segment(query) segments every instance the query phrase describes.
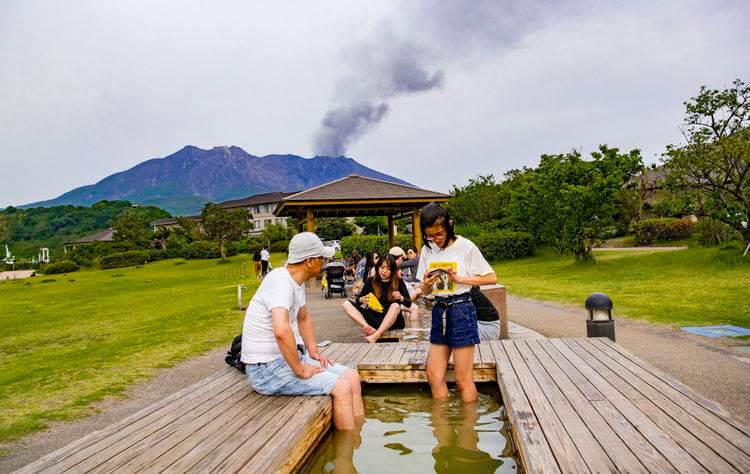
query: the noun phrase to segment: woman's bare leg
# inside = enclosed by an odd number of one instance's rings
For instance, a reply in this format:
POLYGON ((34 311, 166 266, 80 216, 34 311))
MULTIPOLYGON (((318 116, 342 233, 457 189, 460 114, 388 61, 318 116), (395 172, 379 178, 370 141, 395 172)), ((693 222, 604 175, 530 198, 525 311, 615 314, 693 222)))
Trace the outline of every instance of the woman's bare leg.
POLYGON ((427 362, 426 371, 427 378, 431 388, 433 398, 440 399, 444 399, 448 397, 448 390, 446 380, 446 374, 448 363, 451 353, 451 348, 446 345, 431 344, 427 362))
POLYGON ((371 327, 366 321, 360 312, 351 302, 347 300, 343 304, 343 308, 346 314, 355 322, 364 328, 371 327))
POLYGON ((477 398, 477 391, 473 379, 473 365, 475 346, 471 345, 453 349, 453 362, 454 366, 456 383, 461 394, 463 402, 474 402, 477 398))
POLYGON ((382 335, 386 331, 391 327, 396 320, 396 318, 400 315, 401 307, 399 303, 393 302, 389 307, 388 311, 384 317, 380 325, 374 333, 363 338, 369 343, 375 343, 382 335))

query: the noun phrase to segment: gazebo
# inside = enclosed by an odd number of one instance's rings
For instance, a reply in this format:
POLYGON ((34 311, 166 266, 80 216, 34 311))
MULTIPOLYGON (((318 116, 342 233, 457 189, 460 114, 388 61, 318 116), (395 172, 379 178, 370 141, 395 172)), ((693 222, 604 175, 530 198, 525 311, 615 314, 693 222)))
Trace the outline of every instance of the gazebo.
POLYGON ((395 236, 393 218, 411 214, 414 243, 417 249, 421 248, 422 242, 419 221, 419 209, 430 202, 445 202, 449 200, 450 195, 419 188, 356 175, 351 175, 286 197, 277 206, 274 212, 275 216, 286 216, 298 218, 298 230, 315 231, 315 217, 337 217, 386 216, 388 220, 388 234, 390 246, 394 245, 395 236))

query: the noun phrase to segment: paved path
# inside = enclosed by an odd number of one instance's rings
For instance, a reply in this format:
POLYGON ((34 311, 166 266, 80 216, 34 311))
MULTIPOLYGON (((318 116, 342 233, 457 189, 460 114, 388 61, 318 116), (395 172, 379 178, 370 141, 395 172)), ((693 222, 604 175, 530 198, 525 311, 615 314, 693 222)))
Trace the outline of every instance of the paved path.
POLYGON ((593 250, 600 251, 671 251, 686 250, 689 248, 686 246, 665 246, 653 247, 646 246, 642 247, 597 247, 593 250))
MULTIPOLYGON (((731 338, 712 339, 687 333, 667 326, 616 317, 616 342, 631 352, 690 386, 706 397, 720 403, 730 411, 746 419, 750 418, 750 357, 732 347, 740 342, 731 338)), ((537 301, 508 295, 508 302, 510 320, 539 332, 548 337, 585 337, 585 310, 581 307, 575 307, 537 301)))

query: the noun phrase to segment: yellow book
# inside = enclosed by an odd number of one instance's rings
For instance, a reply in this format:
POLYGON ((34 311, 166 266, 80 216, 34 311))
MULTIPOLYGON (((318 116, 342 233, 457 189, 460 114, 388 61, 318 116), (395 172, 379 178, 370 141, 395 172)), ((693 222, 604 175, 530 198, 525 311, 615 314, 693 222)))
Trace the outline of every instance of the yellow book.
POLYGON ((368 306, 375 311, 380 312, 382 313, 384 309, 383 307, 377 298, 373 293, 370 293, 366 296, 368 296, 368 306))

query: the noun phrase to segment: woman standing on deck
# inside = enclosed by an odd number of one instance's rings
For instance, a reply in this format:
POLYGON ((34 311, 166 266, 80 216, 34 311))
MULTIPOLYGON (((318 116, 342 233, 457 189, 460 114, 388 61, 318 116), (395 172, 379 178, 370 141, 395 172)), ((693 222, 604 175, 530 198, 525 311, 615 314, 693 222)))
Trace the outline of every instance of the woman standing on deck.
POLYGON ((420 288, 424 295, 435 294, 435 303, 432 312, 432 325, 430 335, 430 350, 427 363, 427 377, 434 397, 441 399, 449 396, 445 377, 449 359, 452 352, 456 383, 464 402, 476 401, 477 393, 473 378, 473 358, 475 346, 479 341, 476 311, 469 295, 472 286, 496 284, 496 275, 475 244, 468 239, 455 235, 452 221, 447 210, 437 203, 430 203, 420 210, 420 229, 425 241, 420 258, 417 273, 423 279, 420 288))

